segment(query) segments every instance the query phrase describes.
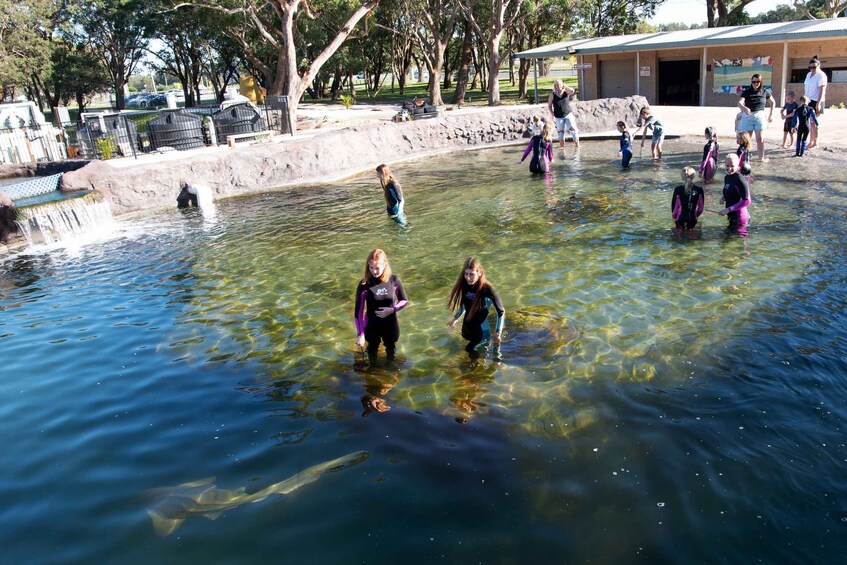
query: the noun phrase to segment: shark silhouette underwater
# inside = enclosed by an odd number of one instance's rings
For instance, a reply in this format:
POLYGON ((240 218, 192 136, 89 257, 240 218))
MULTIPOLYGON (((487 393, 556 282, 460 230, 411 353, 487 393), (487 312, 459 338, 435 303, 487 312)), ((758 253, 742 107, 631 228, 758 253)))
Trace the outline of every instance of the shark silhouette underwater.
POLYGON ((226 511, 250 503, 256 503, 264 500, 274 494, 284 495, 318 480, 324 473, 339 471, 356 465, 368 458, 369 452, 359 451, 308 468, 282 481, 248 495, 244 487, 235 490, 219 489, 213 483, 214 477, 200 480, 172 487, 157 488, 146 492, 145 496, 156 501, 147 512, 151 518, 156 533, 161 536, 167 536, 179 528, 186 519, 196 516, 202 516, 214 520, 226 511))

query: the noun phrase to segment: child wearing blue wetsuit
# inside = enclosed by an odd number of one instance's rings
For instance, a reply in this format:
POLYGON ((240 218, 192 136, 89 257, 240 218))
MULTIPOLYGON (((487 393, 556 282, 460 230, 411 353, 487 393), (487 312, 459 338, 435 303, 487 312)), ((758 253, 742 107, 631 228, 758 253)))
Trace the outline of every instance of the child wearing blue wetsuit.
POLYGON ((400 333, 399 325, 396 313, 404 308, 408 303, 404 288, 398 276, 393 274, 384 251, 380 249, 375 249, 369 254, 366 264, 364 277, 357 288, 355 297, 354 316, 357 335, 356 345, 362 347, 367 341, 367 352, 371 362, 375 361, 380 342, 384 343, 388 359, 394 359, 396 346, 400 333))
POLYGON ((796 110, 792 122, 792 126, 796 128, 797 133, 796 150, 795 156, 803 157, 806 147, 806 143, 810 130, 810 123, 819 124, 814 110, 809 104, 809 98, 805 95, 800 98, 800 104, 796 110))
POLYGON ((500 341, 505 318, 505 310, 497 292, 486 279, 484 270, 479 260, 470 256, 464 263, 462 270, 451 291, 448 306, 456 310, 454 315, 448 323, 450 327, 454 326, 463 315, 462 336, 469 342, 466 348, 470 352, 480 344, 490 339, 491 335, 488 319, 489 309, 493 306, 498 314, 493 337, 495 341, 500 341))
POLYGON ((381 164, 376 169, 376 173, 383 189, 386 202, 386 209, 389 216, 402 226, 406 226, 406 218, 404 212, 404 200, 402 190, 400 185, 393 175, 389 168, 385 164, 381 164))
POLYGON ((621 133, 620 140, 620 150, 618 154, 622 161, 622 168, 628 168, 633 155, 632 148, 632 137, 624 121, 617 121, 617 130, 621 133))
POLYGON ((549 172, 549 165, 553 162, 552 145, 552 124, 544 123, 539 134, 533 136, 530 140, 520 160, 521 164, 532 151, 532 157, 530 163, 530 172, 534 174, 549 172))
POLYGON ((705 128, 705 136, 707 140, 703 150, 703 157, 699 169, 700 177, 706 180, 711 180, 716 172, 719 159, 719 145, 716 130, 712 127, 705 128))

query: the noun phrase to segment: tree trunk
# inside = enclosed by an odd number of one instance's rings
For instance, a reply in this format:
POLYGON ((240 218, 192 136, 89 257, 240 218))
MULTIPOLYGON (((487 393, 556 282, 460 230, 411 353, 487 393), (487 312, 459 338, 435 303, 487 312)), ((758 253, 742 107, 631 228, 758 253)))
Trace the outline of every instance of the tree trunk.
POLYGON ((488 105, 493 106, 500 105, 499 72, 502 59, 499 50, 499 45, 502 32, 493 36, 488 42, 489 57, 488 60, 488 69, 489 73, 488 80, 488 105))
POLYGON ((472 58, 472 32, 470 23, 465 20, 463 41, 460 51, 460 60, 457 78, 457 84, 452 103, 457 104, 465 103, 464 102, 468 84, 470 67, 472 58))

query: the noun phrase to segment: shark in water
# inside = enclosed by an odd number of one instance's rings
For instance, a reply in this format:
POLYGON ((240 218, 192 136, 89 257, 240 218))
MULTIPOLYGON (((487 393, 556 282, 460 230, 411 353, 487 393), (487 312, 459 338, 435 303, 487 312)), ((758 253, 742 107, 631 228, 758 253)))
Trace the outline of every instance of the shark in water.
POLYGON ((146 492, 148 496, 156 501, 148 511, 155 530, 161 536, 167 536, 179 528, 186 519, 195 516, 202 516, 214 520, 227 510, 249 503, 259 502, 274 494, 287 494, 303 486, 318 480, 324 473, 337 471, 356 465, 368 458, 369 452, 359 451, 308 468, 280 482, 271 485, 252 494, 247 494, 244 486, 236 490, 220 489, 213 484, 214 478, 208 478, 172 487, 159 488, 146 492))

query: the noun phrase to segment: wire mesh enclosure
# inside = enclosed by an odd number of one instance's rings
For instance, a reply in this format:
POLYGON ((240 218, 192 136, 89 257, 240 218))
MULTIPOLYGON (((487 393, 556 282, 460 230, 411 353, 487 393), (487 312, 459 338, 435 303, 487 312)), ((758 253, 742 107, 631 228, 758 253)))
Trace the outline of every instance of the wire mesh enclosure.
POLYGON ((147 126, 149 139, 153 150, 158 150, 168 146, 178 150, 184 150, 207 146, 203 125, 203 117, 181 110, 165 110, 156 118, 148 122, 147 126))
POLYGON ((232 135, 242 134, 263 131, 264 126, 262 117, 258 111, 252 105, 245 103, 225 107, 211 115, 217 134, 219 144, 227 143, 227 138, 232 135))

